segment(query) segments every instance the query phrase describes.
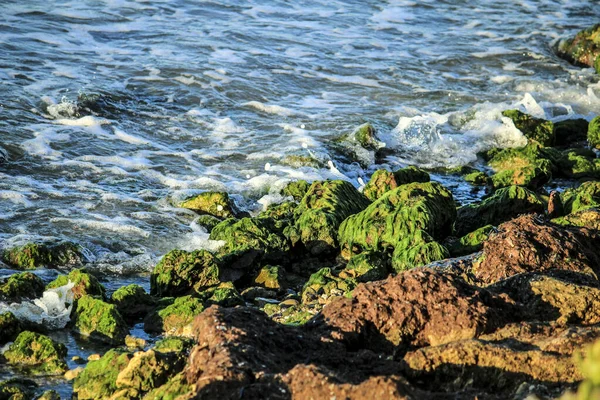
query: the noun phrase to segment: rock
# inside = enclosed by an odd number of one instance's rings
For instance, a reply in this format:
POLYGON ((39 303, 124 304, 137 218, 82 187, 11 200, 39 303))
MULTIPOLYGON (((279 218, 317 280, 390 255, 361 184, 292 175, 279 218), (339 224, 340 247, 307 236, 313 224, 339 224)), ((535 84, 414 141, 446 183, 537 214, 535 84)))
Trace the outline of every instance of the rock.
POLYGON ((588 127, 588 121, 584 119, 569 119, 554 123, 555 145, 564 147, 573 145, 573 144, 585 141, 587 137, 588 127))
POLYGON ((558 46, 558 54, 559 56, 576 65, 594 67, 597 59, 600 54, 600 41, 599 37, 600 33, 600 24, 598 24, 581 31, 573 38, 561 41, 558 46))
POLYGON ((549 147, 554 145, 555 137, 554 128, 554 124, 550 121, 545 120, 533 117, 518 110, 515 109, 511 110, 506 110, 502 112, 502 115, 511 119, 517 129, 519 129, 529 141, 529 142, 534 141, 545 147, 549 147))
POLYGON ((590 121, 588 129, 587 136, 588 142, 591 147, 594 148, 600 149, 600 116, 596 116, 595 118, 590 121))
POLYGON ((125 367, 118 374, 115 383, 117 389, 133 389, 141 393, 149 391, 166 383, 170 377, 181 371, 184 365, 184 360, 177 357, 177 355, 169 352, 159 352, 152 349, 144 352, 136 352, 125 367))
POLYGON ((76 305, 72 315, 74 329, 84 336, 89 336, 93 339, 112 344, 122 344, 129 331, 128 327, 114 304, 110 304, 90 296, 85 295, 76 301, 76 305))
POLYGON ((33 398, 34 392, 38 385, 33 381, 28 379, 18 378, 12 378, 4 381, 0 381, 0 399, 5 400, 28 400, 33 398))
POLYGON ((39 397, 36 398, 36 400, 61 400, 59 393, 54 390, 47 390, 39 397))
POLYGON ((97 353, 93 353, 95 354, 90 354, 87 358, 88 361, 96 361, 100 359, 101 357, 101 355, 97 353))
POLYGON ((558 163, 560 168, 559 175, 568 178, 580 179, 581 178, 593 178, 600 177, 600 162, 595 157, 594 152, 588 149, 577 149, 573 150, 569 149, 562 153, 558 163))
POLYGON ((340 272, 339 277, 345 279, 352 278, 356 280, 356 282, 366 282, 380 280, 386 278, 390 272, 389 258, 378 252, 370 251, 366 251, 350 258, 345 268, 340 272))
POLYGON ((154 307, 156 302, 154 298, 145 292, 145 290, 140 286, 136 284, 130 284, 130 285, 119 288, 111 295, 111 303, 115 304, 120 314, 127 320, 134 320, 143 317, 154 307))
POLYGON ((165 296, 178 296, 200 291, 220 283, 219 277, 220 273, 216 258, 209 252, 205 250, 198 250, 190 252, 182 250, 173 250, 167 253, 155 267, 150 278, 150 291, 151 295, 162 297, 165 296))
POLYGON ((542 272, 552 270, 562 270, 573 271, 587 274, 596 278, 600 272, 600 255, 597 251, 597 245, 600 239, 600 232, 583 228, 567 227, 561 227, 539 220, 532 215, 522 216, 498 226, 498 233, 484 243, 482 256, 473 264, 473 272, 476 279, 484 284, 490 284, 520 273, 533 272, 542 272))
POLYGON ((341 296, 346 296, 350 294, 352 290, 356 287, 357 283, 353 278, 348 278, 346 279, 335 276, 330 268, 324 268, 311 275, 309 279, 304 286, 302 292, 302 302, 305 303, 317 302, 322 304, 329 302, 330 298, 341 296))
POLYGON ((193 340, 188 338, 178 337, 167 337, 169 338, 162 339, 157 342, 154 347, 154 351, 164 353, 175 353, 183 359, 185 358, 194 344, 193 340))
POLYGON ((70 271, 68 275, 60 275, 53 281, 46 285, 46 289, 50 289, 60 287, 66 285, 71 281, 75 285, 72 289, 74 299, 78 299, 85 295, 96 296, 105 299, 105 289, 101 283, 92 275, 87 270, 82 268, 83 269, 75 269, 70 271))
POLYGON ((183 373, 179 373, 168 380, 168 382, 161 386, 149 392, 143 399, 146 400, 164 399, 183 400, 192 400, 195 389, 194 385, 188 384, 184 374, 183 373))
POLYGON ((369 123, 365 123, 357 128, 353 133, 354 138, 362 147, 366 149, 376 151, 383 145, 377 140, 375 128, 369 123))
POLYGON ((447 251, 438 244, 434 244, 434 239, 441 239, 449 234, 456 215, 456 211, 452 195, 446 188, 435 182, 402 185, 386 193, 361 212, 348 218, 341 224, 338 237, 342 248, 342 255, 346 258, 364 251, 371 251, 392 253, 392 266, 397 270, 420 265, 424 262, 434 261, 428 257, 447 256, 447 251))
POLYGON ((552 191, 549 196, 547 214, 548 218, 556 218, 564 215, 564 207, 558 191, 552 191))
POLYGON ((24 272, 20 273, 14 274, 5 280, 0 280, 0 300, 15 302, 19 302, 24 299, 34 299, 42 296, 44 289, 43 281, 36 275, 30 272, 24 272))
POLYGON ((274 304, 268 303, 264 305, 263 311, 274 321, 280 324, 292 326, 302 326, 312 319, 322 307, 314 307, 302 305, 297 300, 293 299, 284 301, 278 304, 274 304))
POLYGON ((346 181, 328 181, 314 182, 298 206, 294 214, 295 224, 286 233, 294 246, 301 245, 314 256, 323 256, 332 254, 338 247, 337 231, 341 223, 349 216, 365 209, 369 204, 369 200, 346 181))
POLYGON ((488 225, 477 229, 452 242, 446 244, 447 249, 453 257, 458 257, 474 253, 481 250, 483 247, 483 242, 488 239, 491 233, 495 231, 494 226, 488 224, 488 225))
POLYGON ((191 325, 194 317, 199 314, 204 310, 204 304, 198 299, 188 295, 174 299, 164 298, 159 304, 157 308, 144 319, 144 331, 151 333, 162 333, 166 335, 187 336, 191 336, 191 325))
POLYGON ((55 244, 31 243, 6 250, 2 253, 2 261, 15 268, 23 270, 38 268, 44 266, 52 268, 63 266, 71 266, 80 264, 85 260, 79 246, 73 243, 66 242, 55 244))
POLYGON ((278 204, 272 204, 268 206, 266 210, 262 211, 258 216, 260 218, 271 218, 276 221, 285 220, 291 220, 293 216, 295 210, 298 204, 294 202, 285 202, 278 204))
POLYGON ((487 225, 493 225, 495 226, 520 214, 531 213, 543 213, 545 209, 544 204, 536 194, 528 189, 516 186, 509 187, 497 190, 492 196, 488 197, 480 203, 472 204, 458 208, 456 222, 454 228, 456 234, 461 236, 487 225))
POLYGON ((205 214, 206 215, 201 215, 196 218, 195 221, 196 224, 206 229, 207 233, 210 233, 215 226, 219 224, 222 220, 211 215, 205 214))
POLYGON ((565 213, 568 214, 574 213, 580 210, 595 207, 600 207, 600 182, 596 181, 591 181, 582 183, 578 188, 572 189, 568 189, 563 192, 561 196, 565 213))
POLYGON ((70 381, 74 380, 84 369, 84 368, 80 366, 73 369, 67 371, 64 375, 65 380, 70 381))
POLYGON ((475 171, 465 175, 464 176, 465 181, 474 185, 479 186, 484 186, 489 184, 490 182, 490 178, 483 172, 479 171, 475 171))
POLYGON ((5 312, 0 315, 0 346, 15 339, 23 329, 23 328, 20 322, 14 315, 12 312, 5 312))
POLYGON ((24 331, 19 334, 15 340, 4 353, 3 355, 7 362, 12 365, 27 369, 28 373, 35 374, 50 375, 63 373, 68 369, 65 360, 67 349, 63 344, 55 342, 46 336, 36 333, 28 331, 24 331))
POLYGON ((116 390, 116 386, 115 382, 120 371, 126 367, 132 357, 132 354, 119 349, 111 349, 98 360, 90 361, 81 373, 74 379, 73 386, 73 391, 78 400, 86 400, 109 399, 116 390))
POLYGON ((565 216, 557 218, 551 220, 551 222, 558 225, 569 226, 584 227, 590 229, 600 230, 600 208, 587 208, 565 216))
POLYGON ((296 180, 298 181, 293 181, 287 184, 286 187, 281 190, 281 194, 284 196, 291 196, 295 201, 300 202, 307 192, 311 185, 307 181, 303 180, 296 180))
POLYGON ((375 172, 364 188, 363 193, 369 200, 374 201, 380 197, 385 193, 401 185, 416 182, 430 182, 430 177, 428 173, 414 166, 410 166, 393 172, 382 169, 375 172))
POLYGON ((241 296, 235 287, 232 282, 224 282, 216 286, 205 290, 197 294, 199 300, 206 305, 217 304, 228 307, 232 307, 245 304, 241 296))
POLYGON ((218 254, 229 271, 229 278, 236 280, 263 260, 267 262, 272 261, 277 262, 284 259, 290 248, 289 240, 284 236, 283 231, 285 224, 272 218, 243 218, 239 220, 229 219, 222 222, 213 229, 210 235, 210 240, 225 240, 225 245, 219 249, 218 254), (237 276, 234 270, 238 271, 237 276))
POLYGON ((74 356, 70 359, 76 364, 77 364, 81 365, 86 364, 86 360, 79 356, 74 356))
POLYGON ((146 344, 146 340, 134 336, 128 335, 127 335, 124 340, 126 347, 130 348, 131 349, 139 349, 143 350, 145 348, 146 344))
POLYGON ((274 289, 279 290, 283 289, 286 285, 285 280, 285 272, 282 267, 276 266, 264 266, 259 272, 257 277, 255 278, 254 283, 268 289, 274 289))
POLYGON ((541 150, 539 144, 535 143, 519 148, 510 148, 488 152, 488 156, 490 156, 488 163, 495 173, 491 177, 492 184, 496 188, 501 188, 515 185, 526 186, 532 188, 538 188, 549 182, 552 177, 553 164, 541 150))
POLYGON ((508 302, 500 296, 495 296, 483 289, 470 285, 458 277, 424 268, 415 268, 382 281, 359 285, 354 291, 352 299, 343 299, 332 303, 324 308, 321 317, 317 317, 317 323, 322 323, 330 329, 332 338, 343 341, 348 346, 366 348, 376 351, 401 351, 416 347, 436 346, 450 342, 474 338, 503 324, 512 308, 508 302))
POLYGON ((179 207, 189 209, 201 214, 206 214, 221 218, 237 218, 245 215, 239 211, 232 200, 226 192, 204 192, 185 200, 178 205, 179 207))
POLYGON ((296 168, 308 167, 313 168, 323 168, 327 165, 320 159, 314 156, 316 154, 309 153, 308 155, 304 154, 289 154, 281 159, 281 164, 296 168))
POLYGON ((272 290, 261 287, 253 286, 242 290, 241 295, 244 301, 251 302, 255 301, 258 298, 273 298, 277 297, 277 290, 272 290))

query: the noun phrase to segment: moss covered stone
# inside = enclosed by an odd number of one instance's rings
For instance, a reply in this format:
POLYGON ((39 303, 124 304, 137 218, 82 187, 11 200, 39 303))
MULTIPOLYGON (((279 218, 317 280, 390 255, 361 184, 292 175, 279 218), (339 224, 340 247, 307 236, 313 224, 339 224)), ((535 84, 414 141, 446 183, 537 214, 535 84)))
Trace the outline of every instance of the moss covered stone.
POLYGON ((194 341, 188 338, 178 337, 168 337, 157 341, 153 349, 158 352, 167 353, 175 353, 179 354, 186 355, 193 346, 194 345, 194 341))
POLYGON ((74 265, 81 264, 84 258, 78 245, 68 242, 53 244, 29 243, 25 245, 16 247, 6 250, 2 253, 2 260, 6 263, 15 268, 23 270, 29 269, 33 269, 44 266, 51 267, 69 266, 74 265))
POLYGON ((556 224, 566 226, 570 226, 587 227, 585 228, 600 230, 600 208, 595 207, 593 208, 586 208, 570 214, 563 217, 555 218, 550 221, 556 224))
POLYGON ((243 299, 235 287, 232 282, 224 282, 216 286, 205 290, 197 294, 199 300, 207 306, 212 304, 216 304, 227 307, 231 307, 239 305, 244 305, 243 299))
POLYGON ((172 352, 159 352, 152 349, 144 352, 136 352, 125 367, 118 374, 115 383, 117 389, 132 389, 140 393, 147 392, 166 383, 170 377, 181 371, 184 365, 185 361, 172 352))
POLYGON ((513 186, 497 190, 493 195, 485 199, 479 203, 467 205, 459 208, 455 226, 455 233, 461 236, 487 225, 497 225, 521 214, 528 213, 542 213, 546 210, 544 204, 538 196, 533 192, 525 188, 517 186, 513 186))
POLYGON ((36 400, 61 400, 60 394, 54 390, 48 390, 44 392, 43 392, 41 396, 36 398, 36 400))
POLYGON ((285 305, 284 302, 278 304, 272 304, 268 303, 264 306, 263 310, 270 318, 279 323, 287 325, 298 326, 303 325, 315 316, 317 308, 311 307, 314 305, 301 305, 301 304, 290 306, 285 305))
POLYGON ((546 156, 537 143, 533 143, 521 148, 511 148, 499 150, 489 153, 492 155, 489 161, 489 165, 496 172, 491 177, 492 183, 495 188, 499 188, 514 185, 526 186, 532 188, 538 188, 547 183, 552 177, 553 164, 546 156))
POLYGON ((293 216, 295 210, 298 204, 294 202, 285 202, 278 204, 272 204, 268 206, 266 210, 262 211, 257 217, 264 218, 271 218, 274 220, 290 220, 293 216))
POLYGON ((474 185, 478 186, 482 186, 486 185, 490 183, 490 179, 489 178, 484 172, 479 171, 475 171, 465 175, 464 176, 465 181, 474 185))
POLYGON ((4 344, 15 339, 23 329, 23 328, 20 322, 14 315, 12 312, 7 312, 0 314, 0 345, 4 344))
POLYGON ((150 294, 158 296, 175 296, 187 294, 192 292, 199 291, 219 283, 219 269, 216 258, 209 252, 205 250, 198 250, 190 252, 182 250, 173 250, 165 255, 155 267, 150 278, 150 294))
POLYGON ((595 118, 590 121, 588 129, 587 136, 588 142, 591 147, 600 149, 600 116, 596 116, 595 118))
POLYGON ((209 234, 215 226, 219 224, 222 220, 211 215, 205 214, 206 215, 201 215, 196 218, 195 222, 200 226, 201 226, 206 229, 206 230, 209 234))
POLYGON ((155 305, 155 299, 144 291, 145 290, 140 286, 136 284, 130 284, 130 285, 119 288, 111 295, 111 303, 115 304, 118 310, 123 317, 127 319, 134 319, 145 316, 155 305))
POLYGON ((410 235, 405 237, 398 241, 394 249, 391 260, 391 265, 394 271, 398 273, 416 267, 426 265, 432 262, 448 258, 450 255, 448 251, 444 246, 437 242, 424 230, 417 230, 410 235))
POLYGON ((555 146, 569 146, 577 142, 585 141, 587 137, 588 127, 589 124, 587 120, 583 119, 569 119, 554 123, 555 141, 555 146))
POLYGON ((570 149, 561 153, 561 157, 558 162, 560 175, 567 178, 573 178, 577 179, 584 178, 595 178, 600 177, 600 164, 596 158, 593 151, 586 149, 570 149))
POLYGON ((276 266, 271 266, 269 265, 262 268, 261 269, 258 274, 254 281, 256 284, 268 289, 275 289, 279 290, 284 288, 286 286, 285 281, 285 272, 282 267, 276 266))
POLYGON ((68 275, 61 275, 47 285, 45 289, 50 289, 60 287, 66 285, 70 282, 75 283, 72 291, 75 299, 78 299, 85 295, 97 296, 105 299, 105 289, 99 281, 85 269, 75 269, 70 271, 68 275))
POLYGON ((489 235, 495 230, 494 226, 488 224, 469 233, 451 243, 446 246, 452 256, 456 257, 474 253, 481 250, 483 246, 483 242, 488 239, 489 235))
POLYGON ((8 279, 0 280, 0 300, 17 302, 26 299, 32 299, 41 297, 44 290, 44 285, 42 280, 36 275, 30 272, 21 272, 23 273, 12 274, 8 279))
POLYGON ((72 317, 74 323, 74 327, 82 336, 89 336, 94 339, 113 344, 121 344, 129 332, 128 327, 114 304, 110 304, 88 295, 85 295, 76 301, 76 305, 72 317))
POLYGON ((347 265, 339 274, 339 278, 352 278, 359 282, 367 282, 385 279, 388 275, 390 271, 389 256, 381 252, 366 251, 350 258, 347 265))
POLYGON ((29 400, 34 398, 34 392, 37 388, 38 385, 33 381, 28 379, 18 378, 12 378, 4 381, 0 381, 0 400, 29 400))
POLYGON ((167 335, 184 336, 191 336, 191 324, 195 316, 201 313, 205 308, 202 301, 189 295, 174 299, 168 298, 162 299, 157 308, 144 319, 144 331, 151 333, 162 333, 167 335))
POLYGON ((585 182, 578 187, 573 189, 568 189, 561 194, 561 197, 564 209, 567 214, 574 213, 580 210, 595 207, 600 207, 600 182, 596 181, 588 181, 590 182, 585 182))
POLYGON ((125 351, 120 349, 111 349, 98 360, 89 362, 81 373, 74 379, 73 390, 76 395, 78 400, 85 400, 108 399, 112 396, 117 389, 116 384, 116 380, 119 372, 125 368, 132 357, 131 353, 125 351))
POLYGON ((304 196, 310 187, 311 186, 307 181, 303 180, 296 180, 298 181, 293 181, 289 183, 280 191, 283 196, 291 196, 297 202, 301 201, 304 196))
POLYGON ((193 399, 195 390, 193 385, 188 384, 184 373, 179 373, 171 378, 168 382, 148 393, 143 399, 146 400, 155 400, 159 399, 164 400, 184 400, 193 399))
POLYGON ((189 209, 201 214, 208 214, 220 218, 228 218, 237 217, 241 214, 228 194, 224 192, 204 192, 187 199, 180 203, 178 207, 189 209))
POLYGON ((377 140, 375 128, 369 123, 365 123, 357 128, 353 133, 354 138, 362 147, 366 149, 375 151, 381 147, 381 143, 377 140))
POLYGON ((30 373, 48 375, 64 373, 68 368, 65 361, 67 350, 63 344, 55 342, 48 337, 40 334, 29 331, 25 331, 20 333, 8 349, 3 355, 9 364, 24 368, 30 373))
POLYGON ((334 275, 331 268, 323 268, 310 276, 302 291, 302 301, 304 304, 315 302, 323 304, 329 302, 332 297, 349 296, 358 283, 354 278, 348 278, 344 279, 334 275))
POLYGON ((325 255, 333 253, 338 247, 337 231, 341 223, 349 216, 365 209, 369 204, 369 200, 346 181, 338 180, 334 181, 322 181, 313 183, 295 211, 294 217, 295 223, 286 233, 294 246, 301 245, 313 255, 325 255))
POLYGON ((401 185, 416 182, 430 182, 430 177, 428 173, 414 166, 410 166, 398 170, 394 172, 390 172, 386 170, 378 170, 374 173, 362 192, 369 200, 373 201, 377 199, 387 192, 401 185))
POLYGON ((558 55, 563 58, 576 65, 593 67, 600 53, 600 23, 591 27, 578 32, 575 37, 561 41, 558 47, 558 55))
POLYGON ((210 235, 210 240, 220 240, 225 241, 225 245, 219 249, 218 254, 229 268, 240 269, 246 269, 253 266, 261 260, 270 261, 279 261, 285 258, 290 249, 289 240, 284 236, 283 231, 286 224, 282 221, 271 218, 255 218, 243 218, 239 220, 229 219, 224 221, 215 227, 210 235))
POLYGON ((550 121, 545 120, 533 117, 518 110, 514 109, 512 110, 506 110, 502 112, 503 116, 510 118, 513 122, 516 128, 520 130, 529 141, 534 141, 545 147, 553 146, 555 138, 554 129, 554 124, 550 121))

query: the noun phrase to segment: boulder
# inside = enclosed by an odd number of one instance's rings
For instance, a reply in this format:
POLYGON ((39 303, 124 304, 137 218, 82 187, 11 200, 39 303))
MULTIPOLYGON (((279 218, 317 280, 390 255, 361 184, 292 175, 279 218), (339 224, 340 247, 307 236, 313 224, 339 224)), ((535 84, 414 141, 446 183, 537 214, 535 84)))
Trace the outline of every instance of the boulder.
POLYGON ((67 352, 66 347, 62 344, 54 341, 48 337, 40 334, 29 331, 24 331, 19 334, 15 340, 4 353, 3 356, 9 364, 27 369, 30 374, 52 375, 63 374, 68 368, 65 359, 67 352))
POLYGON ((558 55, 571 63, 581 66, 595 67, 597 58, 600 54, 600 23, 589 28, 583 30, 578 33, 572 38, 560 42, 558 46, 558 55))
POLYGON ((73 391, 78 400, 110 399, 117 389, 116 382, 119 372, 127 366, 132 357, 131 353, 125 351, 121 349, 111 349, 103 355, 100 359, 89 362, 81 373, 74 379, 73 386, 73 391))
POLYGON ((590 121, 587 134, 588 144, 593 148, 600 149, 600 116, 596 116, 595 118, 590 121))
POLYGON ((83 336, 88 336, 93 339, 112 344, 122 344, 129 331, 128 327, 114 304, 110 304, 88 295, 85 295, 76 301, 76 305, 72 314, 72 321, 75 330, 83 336))
POLYGON ((554 124, 550 121, 545 120, 533 117, 518 110, 514 109, 512 110, 506 110, 502 112, 502 115, 511 119, 517 129, 519 129, 528 140, 528 142, 534 141, 545 147, 550 147, 554 145, 555 139, 554 124))
POLYGON ((140 286, 136 284, 130 284, 130 285, 119 288, 111 295, 111 303, 115 304, 119 312, 125 319, 132 320, 143 317, 154 307, 156 302, 154 298, 145 292, 145 290, 140 286))
POLYGON ((33 299, 41 297, 44 291, 44 285, 42 280, 36 275, 30 272, 23 272, 21 273, 13 274, 8 278, 0 281, 0 300, 14 302, 19 302, 24 299, 33 299))
POLYGON ((221 218, 237 218, 246 215, 238 210, 235 204, 226 192, 204 192, 185 200, 178 204, 179 207, 189 209, 201 214, 206 214, 221 218))
POLYGON ((60 275, 53 281, 46 285, 46 289, 50 289, 60 287, 66 285, 70 282, 74 283, 74 287, 71 289, 74 295, 74 299, 78 299, 85 295, 97 296, 103 299, 105 298, 105 289, 99 281, 85 269, 75 269, 70 271, 68 275, 60 275))
POLYGON ((164 298, 158 304, 157 308, 148 315, 144 320, 144 329, 146 332, 177 336, 191 336, 191 325, 194 317, 202 312, 205 307, 202 301, 189 295, 174 299, 172 298, 164 298))
POLYGON ((551 222, 558 225, 569 226, 583 227, 591 229, 600 230, 600 208, 595 207, 593 208, 586 208, 559 218, 552 219, 551 222))
POLYGON ((281 195, 286 196, 286 197, 291 196, 296 202, 300 202, 310 188, 311 184, 304 180, 296 180, 298 181, 293 181, 287 184, 281 191, 281 195))
POLYGON ((555 146, 566 147, 578 143, 584 142, 587 138, 588 126, 588 121, 584 119, 568 119, 554 123, 555 141, 555 146))
POLYGON ((83 263, 84 259, 80 246, 70 242, 64 242, 55 244, 35 243, 30 243, 5 250, 2 254, 1 259, 7 264, 17 269, 24 270, 38 268, 44 266, 54 268, 64 266, 73 266, 83 263))
POLYGON ((538 188, 549 182, 552 177, 552 171, 554 167, 551 161, 544 152, 541 151, 540 145, 535 142, 524 147, 518 148, 496 149, 487 153, 489 158, 488 164, 493 169, 494 173, 491 177, 492 184, 496 188, 501 188, 513 185, 526 186, 532 188, 538 188))
POLYGON ((22 324, 20 322, 14 315, 12 312, 5 312, 0 315, 0 346, 6 343, 14 340, 23 330, 22 324))
POLYGON ((582 183, 578 188, 565 190, 561 195, 562 202, 564 206, 565 213, 569 214, 592 207, 600 207, 600 181, 590 181, 582 183))
POLYGON ((430 177, 428 173, 414 166, 410 166, 398 170, 394 172, 390 172, 386 170, 382 169, 375 171, 371 178, 364 188, 363 193, 369 200, 374 201, 380 197, 385 193, 401 185, 416 182, 430 182, 430 177))

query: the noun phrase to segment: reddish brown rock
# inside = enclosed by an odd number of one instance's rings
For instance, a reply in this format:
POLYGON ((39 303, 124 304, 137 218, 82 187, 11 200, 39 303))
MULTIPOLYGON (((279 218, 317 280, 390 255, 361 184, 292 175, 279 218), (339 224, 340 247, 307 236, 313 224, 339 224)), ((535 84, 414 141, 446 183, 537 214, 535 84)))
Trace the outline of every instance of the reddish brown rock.
POLYGON ((541 272, 553 270, 564 270, 587 274, 596 278, 600 272, 600 232, 584 228, 572 227, 562 227, 542 220, 534 216, 529 215, 519 217, 503 224, 498 227, 499 232, 484 243, 483 253, 479 260, 473 264, 474 277, 483 284, 490 284, 521 273, 532 272, 541 272))

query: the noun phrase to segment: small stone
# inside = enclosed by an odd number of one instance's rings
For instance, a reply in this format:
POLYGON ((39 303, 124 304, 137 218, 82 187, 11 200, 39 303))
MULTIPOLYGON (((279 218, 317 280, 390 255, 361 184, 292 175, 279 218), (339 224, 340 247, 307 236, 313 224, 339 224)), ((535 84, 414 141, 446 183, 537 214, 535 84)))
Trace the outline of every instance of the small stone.
POLYGON ((84 364, 87 362, 82 357, 78 356, 73 356, 71 359, 71 361, 75 362, 77 364, 84 364))
POLYGON ((125 343, 128 348, 134 348, 143 349, 146 345, 146 340, 129 335, 127 335, 125 339, 125 343))
POLYGON ((85 369, 82 367, 76 367, 76 368, 69 370, 64 374, 64 378, 69 381, 73 380, 85 369))
POLYGON ((89 361, 95 361, 100 359, 101 357, 101 355, 96 353, 88 356, 87 359, 89 361))

